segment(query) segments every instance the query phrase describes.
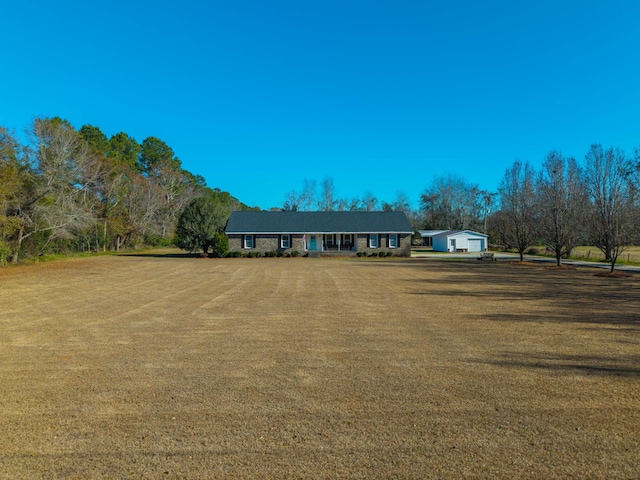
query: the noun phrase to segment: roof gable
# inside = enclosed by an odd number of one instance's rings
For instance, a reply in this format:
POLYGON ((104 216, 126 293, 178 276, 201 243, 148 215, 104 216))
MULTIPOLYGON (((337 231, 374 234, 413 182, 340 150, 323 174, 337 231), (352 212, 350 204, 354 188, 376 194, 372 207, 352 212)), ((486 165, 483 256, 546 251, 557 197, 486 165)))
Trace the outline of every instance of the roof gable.
POLYGON ((469 230, 448 230, 433 236, 436 237, 443 237, 464 236, 469 236, 488 237, 488 235, 473 231, 469 230))
POLYGON ((227 234, 292 233, 413 233, 413 230, 404 212, 370 212, 358 211, 336 212, 305 212, 237 211, 232 213, 225 229, 227 234))

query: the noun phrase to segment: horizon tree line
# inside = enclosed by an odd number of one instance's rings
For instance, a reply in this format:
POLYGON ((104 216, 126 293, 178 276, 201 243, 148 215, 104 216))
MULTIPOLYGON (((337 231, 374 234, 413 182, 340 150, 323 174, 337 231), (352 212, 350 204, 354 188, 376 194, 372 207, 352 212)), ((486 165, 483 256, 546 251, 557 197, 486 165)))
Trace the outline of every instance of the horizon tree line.
POLYGON ((434 178, 420 196, 418 209, 412 210, 408 196, 400 190, 392 203, 381 202, 369 191, 361 198, 345 199, 337 197, 332 177, 325 177, 316 192, 317 181, 305 179, 301 191, 292 190, 284 196, 282 211, 369 211, 373 210, 404 211, 415 229, 474 230, 489 234, 494 244, 518 251, 521 262, 526 250, 533 245, 543 245, 554 255, 558 266, 578 245, 589 244, 601 250, 613 270, 621 254, 631 245, 640 241, 640 147, 636 148, 631 157, 617 147, 606 148, 594 143, 586 154, 582 163, 573 158, 564 157, 559 151, 550 151, 537 172, 529 162, 516 161, 505 171, 497 192, 480 189, 478 185, 466 181, 461 175, 452 173, 434 178))
MULTIPOLYGON (((78 131, 66 120, 55 117, 34 120, 23 143, 10 129, 0 126, 0 266, 7 261, 17 262, 20 256, 33 256, 45 253, 119 250, 142 244, 167 245, 176 243, 175 233, 181 214, 198 204, 195 199, 208 198, 207 208, 216 218, 214 230, 220 233, 232 209, 250 209, 229 193, 207 187, 204 177, 182 169, 182 162, 165 142, 156 137, 147 137, 140 143, 122 131, 108 138, 97 126, 84 125, 78 131)), ((535 244, 545 245, 554 255, 558 264, 578 245, 587 243, 601 249, 612 268, 624 250, 640 239, 640 146, 630 156, 615 146, 607 149, 594 143, 581 162, 555 151, 550 151, 537 172, 529 162, 516 161, 505 172, 497 192, 484 190, 455 173, 435 177, 420 196, 418 209, 412 209, 409 197, 401 190, 391 202, 381 201, 369 190, 360 198, 344 198, 337 195, 332 176, 324 177, 321 182, 305 179, 300 190, 292 190, 285 194, 282 211, 404 211, 415 229, 474 230, 489 234, 495 244, 517 250, 522 260, 526 249, 535 244)))
POLYGON ((108 138, 97 126, 84 125, 78 131, 67 121, 58 117, 34 119, 23 142, 8 128, 0 126, 0 266, 8 261, 16 263, 21 256, 35 256, 45 253, 63 253, 79 251, 117 251, 141 244, 156 245, 171 245, 179 214, 196 197, 211 197, 228 209, 249 208, 227 193, 207 186, 204 178, 182 168, 182 163, 169 146, 157 137, 147 137, 140 143, 122 131, 108 138))

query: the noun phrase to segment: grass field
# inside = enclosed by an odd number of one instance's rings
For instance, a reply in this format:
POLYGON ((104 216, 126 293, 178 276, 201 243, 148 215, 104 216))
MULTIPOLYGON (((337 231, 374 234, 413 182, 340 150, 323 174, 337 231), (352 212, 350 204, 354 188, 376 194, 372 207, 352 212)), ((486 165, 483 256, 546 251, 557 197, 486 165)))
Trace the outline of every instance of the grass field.
MULTIPOLYGON (((600 261, 604 260, 604 255, 598 248, 591 246, 581 246, 573 249, 571 257, 588 259, 594 261, 600 261)), ((640 246, 632 246, 625 250, 619 258, 619 261, 624 262, 640 263, 640 246)))
POLYGON ((599 278, 589 269, 562 270, 497 262, 449 262, 437 259, 203 259, 174 256, 137 255, 85 258, 0 270, 0 478, 602 478, 637 478, 640 470, 640 277, 599 278))

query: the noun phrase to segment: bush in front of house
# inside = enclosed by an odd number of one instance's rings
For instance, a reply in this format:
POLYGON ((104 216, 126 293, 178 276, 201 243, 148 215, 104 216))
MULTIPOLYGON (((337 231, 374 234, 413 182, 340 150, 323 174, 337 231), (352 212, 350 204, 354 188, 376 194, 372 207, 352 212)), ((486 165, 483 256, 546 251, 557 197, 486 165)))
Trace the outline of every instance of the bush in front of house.
POLYGON ((296 250, 295 250, 291 252, 291 256, 294 257, 298 257, 300 254, 300 252, 296 250))
POLYGON ((265 252, 264 255, 266 257, 272 258, 276 257, 277 253, 274 251, 267 251, 269 252, 265 252))
POLYGON ((229 248, 228 239, 225 233, 221 231, 215 233, 211 246, 211 256, 218 258, 223 258, 227 255, 229 248))

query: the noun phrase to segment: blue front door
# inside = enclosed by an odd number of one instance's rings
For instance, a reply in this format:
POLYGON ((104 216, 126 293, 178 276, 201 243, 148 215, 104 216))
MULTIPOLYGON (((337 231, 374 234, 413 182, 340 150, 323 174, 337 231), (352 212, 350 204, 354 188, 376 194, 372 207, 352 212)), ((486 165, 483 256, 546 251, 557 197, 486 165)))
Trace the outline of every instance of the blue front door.
POLYGON ((314 235, 313 234, 310 238, 310 244, 309 249, 312 250, 316 250, 316 236, 314 235))

